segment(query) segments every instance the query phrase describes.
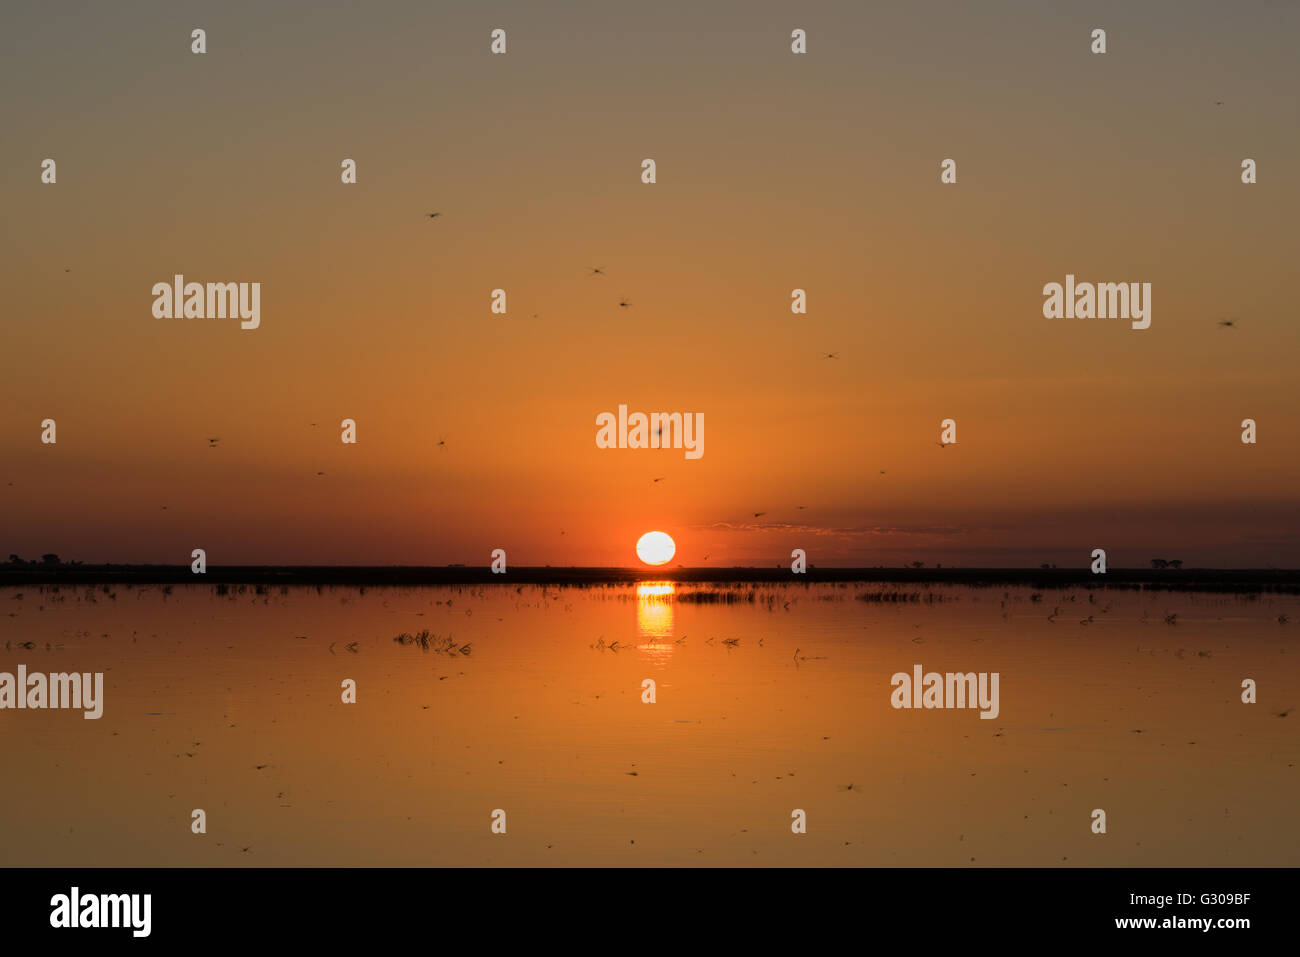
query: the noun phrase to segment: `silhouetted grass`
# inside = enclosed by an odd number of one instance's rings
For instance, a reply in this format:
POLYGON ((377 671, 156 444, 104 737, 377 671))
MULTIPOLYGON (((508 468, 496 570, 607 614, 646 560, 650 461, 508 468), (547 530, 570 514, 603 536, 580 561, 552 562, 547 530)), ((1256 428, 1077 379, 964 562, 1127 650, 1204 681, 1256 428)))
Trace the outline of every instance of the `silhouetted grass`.
MULTIPOLYGON (((523 585, 600 589, 657 580, 675 583, 680 592, 689 589, 736 591, 737 597, 716 599, 721 604, 764 600, 750 597, 746 587, 781 587, 788 593, 799 586, 861 584, 868 583, 899 586, 950 585, 978 588, 1025 586, 1041 591, 1076 587, 1181 592, 1199 592, 1300 594, 1300 569, 1109 569, 1105 575, 1093 575, 1088 568, 838 568, 810 567, 805 574, 794 575, 788 566, 648 569, 592 567, 512 567, 506 575, 494 575, 487 567, 343 566, 210 566, 204 576, 195 576, 188 565, 63 565, 0 565, 0 586, 207 584, 224 586, 241 595, 250 586, 305 586, 317 588, 451 586, 517 588, 523 585)), ((715 599, 687 599, 708 602, 715 599)))

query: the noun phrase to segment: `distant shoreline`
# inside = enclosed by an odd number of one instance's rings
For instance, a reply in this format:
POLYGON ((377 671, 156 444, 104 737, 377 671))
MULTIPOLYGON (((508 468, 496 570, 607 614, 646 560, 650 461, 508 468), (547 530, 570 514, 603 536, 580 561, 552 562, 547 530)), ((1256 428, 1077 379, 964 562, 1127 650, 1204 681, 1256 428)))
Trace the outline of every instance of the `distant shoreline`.
POLYGON ((787 568, 738 567, 718 568, 511 567, 505 574, 493 574, 488 566, 209 566, 205 575, 195 575, 188 565, 37 565, 0 565, 0 587, 47 585, 240 585, 409 587, 428 585, 531 585, 580 586, 623 585, 646 581, 669 581, 687 584, 769 584, 872 583, 908 585, 945 584, 984 587, 1020 585, 1044 588, 1079 587, 1100 588, 1111 587, 1238 592, 1249 591, 1300 592, 1300 569, 1111 569, 1104 575, 1094 575, 1087 567, 1066 569, 980 568, 811 568, 797 576, 787 568))

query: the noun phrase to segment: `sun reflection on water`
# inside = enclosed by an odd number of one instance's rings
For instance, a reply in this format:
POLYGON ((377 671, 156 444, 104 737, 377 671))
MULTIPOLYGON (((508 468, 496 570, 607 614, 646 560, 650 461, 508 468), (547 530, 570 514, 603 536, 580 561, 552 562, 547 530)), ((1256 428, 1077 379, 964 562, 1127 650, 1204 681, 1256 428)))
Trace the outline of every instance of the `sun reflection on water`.
POLYGON ((674 625, 673 603, 674 585, 670 582, 662 581, 638 582, 636 592, 636 606, 638 638, 649 639, 655 643, 672 637, 674 625))

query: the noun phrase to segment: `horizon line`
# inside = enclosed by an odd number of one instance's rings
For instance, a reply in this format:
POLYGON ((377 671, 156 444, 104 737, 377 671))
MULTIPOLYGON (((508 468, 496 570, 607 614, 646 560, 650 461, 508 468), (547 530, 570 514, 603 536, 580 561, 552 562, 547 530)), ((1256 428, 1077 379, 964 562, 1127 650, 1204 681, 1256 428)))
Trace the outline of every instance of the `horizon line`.
POLYGON ((687 567, 683 566, 514 566, 495 573, 489 565, 209 565, 203 573, 193 572, 192 566, 137 563, 41 563, 37 564, 0 564, 0 586, 31 585, 111 585, 338 586, 543 585, 620 585, 658 581, 691 584, 822 584, 878 582, 887 584, 1028 585, 1039 587, 1108 587, 1250 591, 1279 589, 1300 592, 1300 569, 1114 568, 1094 574, 1088 566, 1063 568, 995 567, 810 566, 796 574, 788 565, 687 567))

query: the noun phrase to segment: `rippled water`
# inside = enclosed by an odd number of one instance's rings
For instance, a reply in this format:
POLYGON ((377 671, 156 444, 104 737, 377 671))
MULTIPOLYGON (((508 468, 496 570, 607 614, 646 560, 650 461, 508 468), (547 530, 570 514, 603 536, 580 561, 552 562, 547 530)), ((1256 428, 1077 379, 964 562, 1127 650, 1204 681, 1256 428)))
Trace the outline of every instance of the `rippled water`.
POLYGON ((0 589, 0 671, 105 672, 104 717, 88 722, 79 711, 0 710, 6 785, 0 792, 0 862, 9 865, 1053 865, 1295 865, 1300 710, 1278 717, 1300 701, 1300 599, 1274 595, 858 585, 674 586, 646 582, 636 587, 217 588, 212 586, 0 589), (998 672, 1000 715, 983 721, 975 710, 893 709, 890 677, 920 664, 926 672, 998 672), (1244 678, 1258 682, 1259 704, 1241 703, 1244 678), (191 833, 192 809, 206 811, 207 834, 191 833), (1107 834, 1090 831, 1095 808, 1107 812, 1107 834), (790 832, 795 809, 807 813, 807 834, 790 832), (343 680, 356 681, 357 703, 341 702, 343 680), (506 834, 490 830, 495 809, 506 812, 506 834), (656 682, 656 703, 642 703, 644 679, 656 682))

